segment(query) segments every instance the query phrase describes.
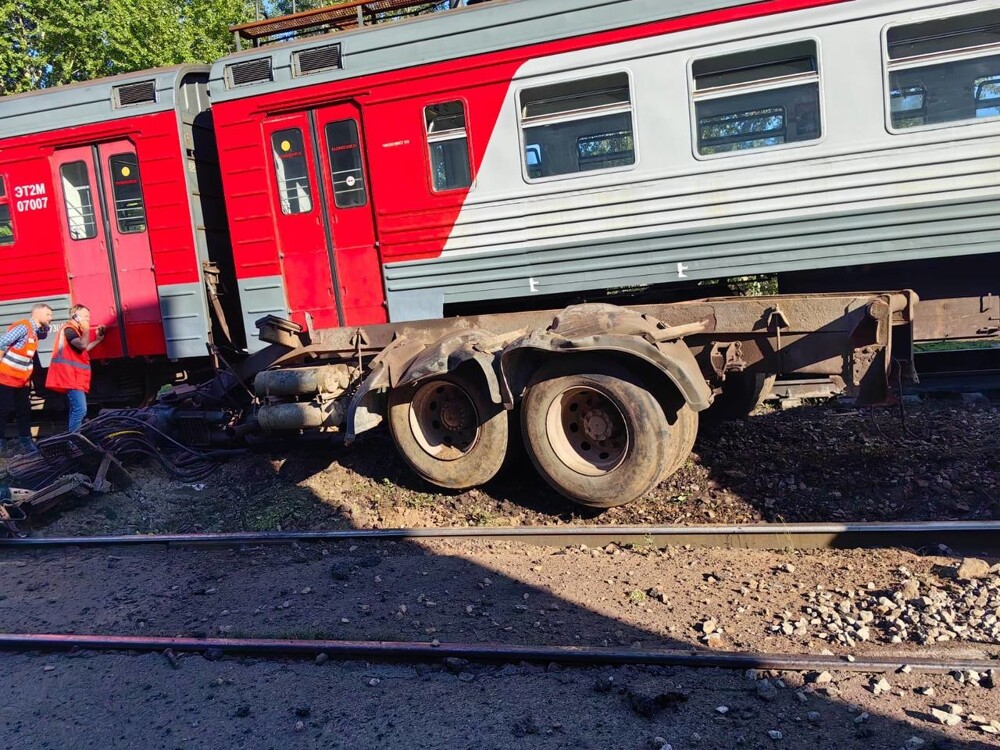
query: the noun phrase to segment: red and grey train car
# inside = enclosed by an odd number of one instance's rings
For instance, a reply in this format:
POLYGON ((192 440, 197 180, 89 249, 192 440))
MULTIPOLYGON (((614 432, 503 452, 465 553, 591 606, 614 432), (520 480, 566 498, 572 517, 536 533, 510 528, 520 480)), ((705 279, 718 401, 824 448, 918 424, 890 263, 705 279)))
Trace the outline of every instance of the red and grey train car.
MULTIPOLYGON (((218 179, 211 180, 214 149, 208 102, 208 67, 180 66, 94 81, 0 99, 0 247, 3 263, 0 278, 0 325, 25 316, 32 303, 46 302, 54 309, 56 323, 65 320, 69 306, 79 302, 91 308, 93 325, 106 325, 107 337, 91 354, 95 362, 95 399, 106 402, 139 402, 148 386, 170 381, 174 372, 197 360, 207 361, 213 319, 205 281, 214 289, 220 256, 224 266, 228 248, 223 201, 218 179)), ((41 349, 42 364, 46 366, 54 336, 41 349)))
POLYGON ((290 318, 306 329, 441 317, 448 314, 535 308, 613 288, 660 289, 746 274, 778 274, 801 291, 868 289, 863 269, 883 269, 883 285, 914 284, 923 297, 939 296, 935 286, 950 276, 949 295, 997 292, 997 160, 1000 150, 1000 6, 988 0, 772 0, 767 2, 624 0, 509 0, 402 22, 245 51, 216 62, 210 83, 245 323, 266 312, 290 318), (938 272, 907 273, 928 260, 938 272))

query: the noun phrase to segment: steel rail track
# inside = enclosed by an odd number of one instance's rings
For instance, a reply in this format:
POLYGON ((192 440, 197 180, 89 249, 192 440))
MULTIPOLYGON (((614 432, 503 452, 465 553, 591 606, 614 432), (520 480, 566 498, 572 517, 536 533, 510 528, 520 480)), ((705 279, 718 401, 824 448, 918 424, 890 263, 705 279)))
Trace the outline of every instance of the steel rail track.
POLYGON ((499 663, 522 662, 585 665, 652 665, 695 668, 746 669, 750 668, 789 671, 841 671, 875 673, 897 671, 907 666, 913 672, 937 674, 973 670, 983 673, 1000 668, 1000 660, 887 656, 860 656, 851 660, 837 656, 667 649, 622 649, 595 647, 481 644, 463 643, 266 639, 195 638, 65 634, 0 634, 0 651, 59 651, 74 650, 156 652, 170 650, 174 652, 205 652, 211 650, 225 654, 295 657, 317 656, 321 653, 336 659, 365 659, 389 661, 437 661, 449 658, 461 658, 469 661, 499 663))
POLYGON ((313 531, 143 535, 0 539, 0 548, 119 547, 159 545, 172 546, 234 546, 260 544, 287 544, 304 542, 453 540, 527 543, 542 546, 568 546, 585 544, 594 547, 612 544, 646 547, 691 546, 742 549, 830 549, 903 547, 918 548, 943 544, 954 549, 981 552, 1000 552, 1000 521, 950 521, 942 522, 811 524, 716 525, 657 527, 603 527, 597 526, 377 529, 313 531))

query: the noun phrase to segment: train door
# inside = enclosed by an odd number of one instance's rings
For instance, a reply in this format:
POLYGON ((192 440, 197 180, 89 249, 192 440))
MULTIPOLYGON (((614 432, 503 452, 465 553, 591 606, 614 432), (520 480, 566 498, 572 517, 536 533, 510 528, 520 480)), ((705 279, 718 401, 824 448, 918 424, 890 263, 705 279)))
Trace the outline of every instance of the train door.
POLYGON ((305 326, 319 328, 377 323, 387 321, 371 203, 360 118, 355 105, 341 104, 307 112, 269 118, 264 124, 264 135, 272 154, 275 214, 283 276, 292 319, 305 326))
POLYGON ((292 319, 307 328, 331 328, 342 324, 342 316, 336 295, 335 270, 332 260, 332 242, 324 216, 322 186, 316 179, 316 159, 310 120, 305 113, 269 119, 265 124, 264 134, 272 155, 275 213, 279 250, 286 295, 292 319))
POLYGON ((135 148, 128 141, 58 150, 52 158, 57 193, 61 201, 65 249, 73 301, 91 308, 93 326, 104 325, 108 328, 106 339, 94 353, 96 359, 163 354, 164 348, 160 311, 135 148))
POLYGON ((313 114, 313 124, 322 149, 321 168, 326 193, 332 197, 326 207, 326 216, 333 240, 337 276, 341 281, 340 294, 348 326, 388 322, 381 268, 378 253, 363 134, 358 108, 352 104, 339 104, 316 110, 313 114))
POLYGON ((119 358, 126 352, 120 304, 112 276, 109 249, 104 231, 92 147, 80 147, 56 152, 53 158, 56 189, 63 206, 62 216, 66 258, 73 301, 85 304, 90 308, 93 326, 104 325, 108 328, 105 340, 100 346, 101 354, 108 358, 119 358))
POLYGON ((97 147, 104 190, 103 194, 108 233, 112 249, 111 254, 125 328, 126 345, 130 356, 162 355, 166 350, 159 300, 147 222, 147 215, 140 176, 140 167, 134 146, 128 142, 104 143, 97 147))

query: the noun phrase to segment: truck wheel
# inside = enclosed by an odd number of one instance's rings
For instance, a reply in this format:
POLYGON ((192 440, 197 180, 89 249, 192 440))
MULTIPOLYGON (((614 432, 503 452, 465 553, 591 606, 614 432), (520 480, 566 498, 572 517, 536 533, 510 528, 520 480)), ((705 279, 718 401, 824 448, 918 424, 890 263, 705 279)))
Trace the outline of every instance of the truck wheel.
POLYGON ((748 372, 734 372, 727 375, 722 387, 722 392, 715 400, 710 409, 706 412, 706 416, 716 421, 721 421, 744 418, 748 416, 763 403, 770 393, 776 379, 776 375, 748 372))
POLYGON ((508 414, 503 408, 491 403, 481 389, 461 375, 451 374, 390 391, 388 418, 390 430, 400 454, 416 473, 431 483, 450 489, 468 489, 485 483, 494 477, 503 465, 509 442, 508 414))
POLYGON ((673 461, 669 464, 661 477, 660 482, 664 481, 675 473, 682 467, 692 451, 698 433, 699 417, 698 413, 694 411, 685 403, 678 409, 676 422, 670 427, 676 438, 676 445, 672 451, 673 461))
POLYGON ((668 423, 660 403, 634 376, 615 364, 589 359, 582 361, 556 361, 541 370, 531 382, 522 402, 522 434, 531 460, 544 479, 555 489, 575 502, 594 508, 609 508, 627 503, 648 493, 664 478, 671 465, 676 464, 681 437, 680 432, 668 423), (565 375, 570 366, 578 372, 565 375))

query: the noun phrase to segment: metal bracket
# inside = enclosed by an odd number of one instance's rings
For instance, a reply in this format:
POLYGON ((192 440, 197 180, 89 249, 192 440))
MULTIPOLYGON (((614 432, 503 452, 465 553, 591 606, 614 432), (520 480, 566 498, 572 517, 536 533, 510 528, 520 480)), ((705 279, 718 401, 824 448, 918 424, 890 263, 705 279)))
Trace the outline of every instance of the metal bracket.
POLYGON ((743 372, 749 364, 742 357, 742 341, 736 341, 727 343, 713 342, 710 357, 711 364, 715 373, 720 379, 724 380, 727 372, 743 372))

